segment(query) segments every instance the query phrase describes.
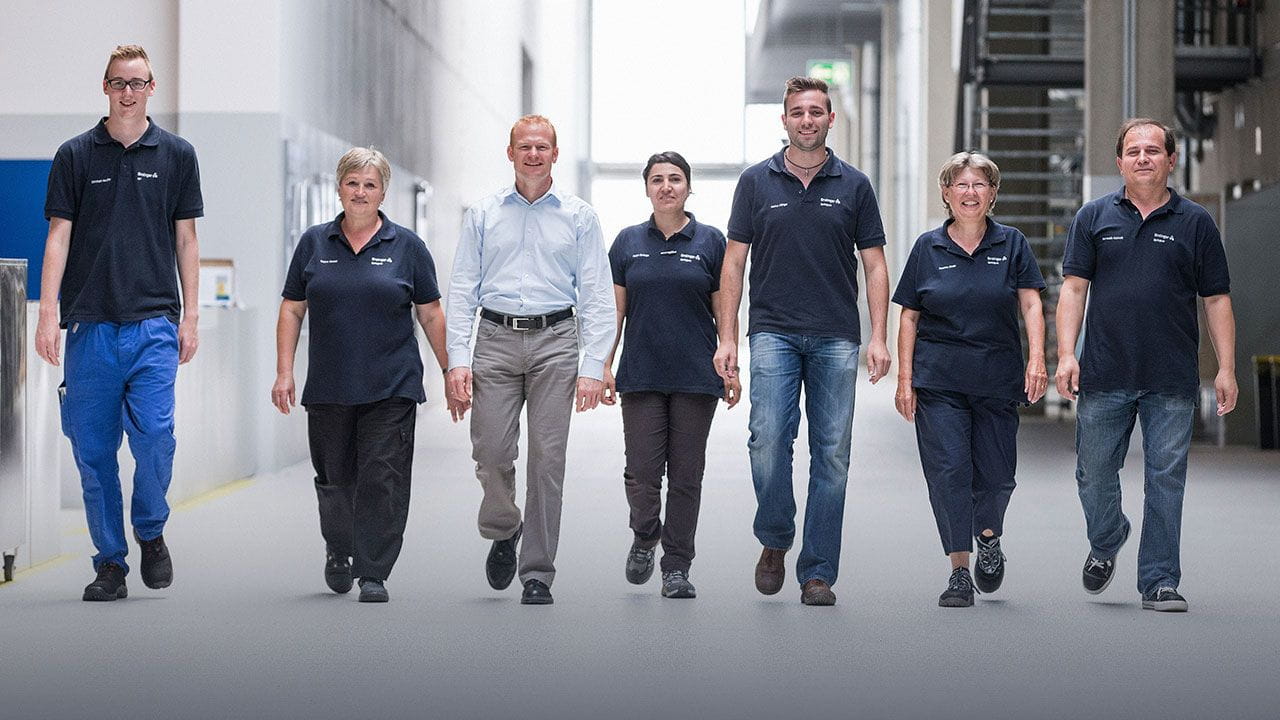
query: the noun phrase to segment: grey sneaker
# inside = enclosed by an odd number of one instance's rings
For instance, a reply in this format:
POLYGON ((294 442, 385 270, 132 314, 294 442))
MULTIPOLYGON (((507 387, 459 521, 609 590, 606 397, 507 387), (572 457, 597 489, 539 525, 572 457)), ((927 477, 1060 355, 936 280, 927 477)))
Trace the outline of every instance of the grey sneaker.
POLYGON ((676 599, 691 598, 696 598, 696 590, 689 580, 687 572, 682 570, 673 570, 662 573, 662 586, 661 593, 663 597, 676 599))
POLYGON ((654 568, 654 549, 642 547, 637 542, 633 544, 628 554, 625 567, 625 574, 628 582, 639 585, 648 581, 652 575, 654 568))
POLYGON ((1142 603, 1142 609, 1164 612, 1185 612, 1189 609, 1187 601, 1172 587, 1164 586, 1159 588, 1154 592, 1143 596, 1142 603))
POLYGON ((976 539, 976 553, 973 577, 977 589, 982 593, 991 593, 1000 588, 1004 576, 1005 568, 1005 558, 1000 546, 1000 539, 997 535, 989 538, 979 535, 976 539))

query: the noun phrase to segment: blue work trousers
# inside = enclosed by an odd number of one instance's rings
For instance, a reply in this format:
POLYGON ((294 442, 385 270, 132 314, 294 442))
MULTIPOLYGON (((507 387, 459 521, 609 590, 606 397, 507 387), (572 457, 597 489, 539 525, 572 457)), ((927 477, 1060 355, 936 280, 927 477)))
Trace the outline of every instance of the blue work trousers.
POLYGON ((128 434, 130 450, 136 462, 131 505, 131 522, 139 537, 147 541, 161 535, 170 510, 165 497, 171 478, 175 448, 174 425, 174 390, 178 361, 177 327, 165 316, 125 324, 72 322, 67 331, 65 367, 65 395, 62 400, 62 429, 69 439, 80 475, 88 528, 97 553, 92 557, 95 569, 110 561, 129 571, 125 559, 128 549, 124 528, 122 494, 117 457, 124 433, 128 434))

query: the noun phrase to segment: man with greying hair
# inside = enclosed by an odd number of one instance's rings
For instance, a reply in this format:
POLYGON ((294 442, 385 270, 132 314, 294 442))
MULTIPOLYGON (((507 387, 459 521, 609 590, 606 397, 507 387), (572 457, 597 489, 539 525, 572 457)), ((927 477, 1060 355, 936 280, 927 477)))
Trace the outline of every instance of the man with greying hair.
POLYGON ((132 532, 141 549, 140 573, 147 588, 165 588, 172 582, 172 562, 162 534, 170 512, 166 499, 174 457, 174 389, 178 364, 189 362, 197 350, 197 294, 199 255, 194 218, 204 215, 196 155, 190 143, 156 126, 145 112, 156 85, 145 49, 136 45, 121 45, 112 52, 101 84, 110 112, 94 128, 61 144, 51 167, 45 211, 50 224, 44 255, 35 350, 48 363, 59 365, 61 328, 68 329, 61 411, 63 431, 69 439, 80 475, 88 527, 96 552, 92 561, 98 577, 83 591, 85 601, 110 601, 126 597, 127 551, 117 453, 125 432, 136 463, 131 506, 132 532))
POLYGON ((801 551, 795 567, 805 605, 834 605, 839 562, 861 333, 857 300, 857 268, 861 257, 872 326, 866 364, 873 384, 888 373, 891 361, 886 342, 888 278, 883 249, 885 237, 875 196, 868 177, 827 149, 825 141, 835 117, 825 82, 809 77, 792 77, 786 84, 782 121, 790 142, 781 152, 743 171, 734 195, 716 317, 720 338, 713 363, 723 378, 737 376, 737 319, 747 255, 752 258, 748 337, 750 345, 750 461, 758 505, 753 529, 763 548, 755 573, 756 588, 765 595, 779 592, 785 579, 784 556, 795 538, 795 502, 792 487, 792 448, 800 422, 799 397, 803 386, 809 431, 810 473, 801 551))
POLYGON ((616 325, 612 277, 596 212, 586 202, 556 187, 550 174, 559 154, 554 127, 544 116, 528 115, 513 124, 507 154, 515 170, 515 184, 482 200, 466 212, 454 264, 447 308, 448 392, 452 401, 472 405, 471 436, 477 477, 484 491, 478 522, 481 536, 493 541, 486 563, 486 576, 493 589, 505 590, 518 570, 523 587, 522 604, 551 604, 560 522, 567 436, 573 406, 580 412, 597 407, 602 397, 604 360, 612 346, 616 325), (527 494, 523 516, 515 501, 515 471, 520 411, 526 405, 528 424, 527 494))
POLYGON ((1189 448, 1199 386, 1197 296, 1202 297, 1218 368, 1214 383, 1218 416, 1233 411, 1238 397, 1234 358, 1235 330, 1226 257, 1220 235, 1208 211, 1166 185, 1176 162, 1176 141, 1172 129, 1151 118, 1134 118, 1121 125, 1116 144, 1116 163, 1124 182, 1120 189, 1082 206, 1071 226, 1063 260, 1064 281, 1057 308, 1058 368, 1054 379, 1060 395, 1077 400, 1076 477, 1091 547, 1081 575, 1086 592, 1100 594, 1113 580, 1117 553, 1130 535, 1130 523, 1122 511, 1119 475, 1136 419, 1142 425, 1145 495, 1137 574, 1143 609, 1186 612, 1188 602, 1177 592, 1181 574, 1179 555, 1182 508, 1189 448), (1079 362, 1074 354, 1083 319, 1085 331, 1079 362))

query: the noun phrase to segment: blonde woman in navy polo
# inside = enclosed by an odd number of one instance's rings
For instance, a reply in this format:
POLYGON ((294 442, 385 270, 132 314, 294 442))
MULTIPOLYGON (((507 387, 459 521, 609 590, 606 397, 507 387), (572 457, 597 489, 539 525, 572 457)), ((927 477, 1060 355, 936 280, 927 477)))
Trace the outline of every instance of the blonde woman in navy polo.
POLYGON ((717 335, 713 312, 726 241, 719 229, 700 223, 683 208, 690 193, 691 167, 679 153, 669 151, 651 155, 643 172, 646 191, 654 209, 649 221, 623 229, 609 251, 616 300, 618 329, 623 348, 616 379, 612 370, 617 341, 605 362, 605 404, 613 405, 621 393, 626 461, 624 476, 634 540, 626 561, 625 574, 629 583, 645 584, 654 570, 654 549, 661 543, 662 596, 669 598, 694 598, 697 592, 689 579, 699 507, 707 439, 718 398, 732 408, 739 400, 741 388, 739 379, 722 380, 712 367, 717 335), (660 517, 663 474, 668 479, 665 517, 660 517))
MULTIPOLYGON (((388 220, 380 209, 390 178, 390 165, 378 150, 353 147, 337 163, 338 193, 343 210, 333 221, 311 227, 300 237, 286 278, 277 327, 277 377, 271 392, 272 403, 285 415, 295 403, 294 359, 303 319, 310 310, 309 368, 300 403, 307 409, 309 443, 319 507, 321 532, 327 547, 325 579, 331 590, 341 594, 350 591, 354 577, 360 578, 359 602, 387 602, 385 583, 400 552, 408 512, 417 404, 424 402, 423 367, 413 325, 419 322, 441 369, 446 369, 445 323, 433 260, 422 240, 411 231, 388 220)), ((467 407, 447 401, 455 423, 467 407)))
POLYGON ((950 217, 942 226, 921 236, 913 246, 892 301, 902 306, 898 339, 899 373, 895 402, 900 415, 915 424, 922 465, 943 548, 950 560, 951 574, 938 605, 945 607, 972 606, 975 582, 980 593, 997 591, 1004 577, 1005 559, 1000 546, 1003 517, 1015 484, 1018 403, 1039 401, 1048 386, 1044 355, 1044 321, 1039 291, 1046 287, 1027 239, 1018 230, 995 222, 989 218, 1001 177, 996 164, 980 153, 960 152, 945 162, 939 177, 942 200, 950 217), (1025 367, 1018 327, 1019 310, 1025 323, 1030 357, 1025 367), (970 552, 976 537, 977 555, 972 577, 969 568, 970 552))

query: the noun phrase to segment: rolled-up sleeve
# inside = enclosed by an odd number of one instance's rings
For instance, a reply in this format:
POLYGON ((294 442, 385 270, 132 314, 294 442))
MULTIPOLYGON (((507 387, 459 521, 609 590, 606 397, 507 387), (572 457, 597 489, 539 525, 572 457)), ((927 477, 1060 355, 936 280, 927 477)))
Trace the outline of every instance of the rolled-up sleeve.
POLYGON ((616 332, 616 311, 612 275, 600 225, 595 212, 589 208, 583 208, 578 224, 578 266, 577 270, 579 327, 583 355, 578 376, 603 380, 604 360, 612 346, 616 332))
POLYGON ((456 251, 451 277, 446 311, 448 364, 450 369, 457 367, 471 367, 471 354, 472 330, 479 300, 479 288, 481 276, 482 213, 473 206, 465 214, 456 251))

